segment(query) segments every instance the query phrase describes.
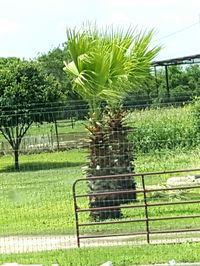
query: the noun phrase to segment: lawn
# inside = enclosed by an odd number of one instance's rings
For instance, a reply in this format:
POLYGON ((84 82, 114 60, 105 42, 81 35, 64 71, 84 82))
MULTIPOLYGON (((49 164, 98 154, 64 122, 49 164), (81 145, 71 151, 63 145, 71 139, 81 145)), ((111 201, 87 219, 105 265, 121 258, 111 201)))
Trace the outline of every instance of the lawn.
MULTIPOLYGON (((20 159, 21 172, 15 172, 13 168, 13 157, 10 155, 0 156, 0 236, 26 235, 75 235, 73 200, 72 195, 72 184, 78 178, 86 176, 81 168, 87 164, 87 149, 79 148, 61 152, 46 152, 35 154, 21 154, 20 159)), ((193 122, 190 118, 191 113, 185 108, 171 111, 159 110, 149 112, 144 120, 140 118, 146 115, 144 111, 135 112, 134 118, 129 117, 129 123, 134 122, 140 130, 130 132, 130 137, 139 141, 140 146, 136 146, 135 172, 149 172, 190 168, 198 168, 200 164, 200 152, 198 146, 198 140, 193 122), (174 135, 183 145, 175 145, 171 139, 174 135), (160 142, 156 142, 157 135, 161 136, 160 142), (167 143, 169 137, 169 146, 162 143, 167 143), (147 131, 143 137, 144 129, 147 131), (162 121, 162 127, 158 127, 162 121), (144 141, 140 142, 141 137, 144 141), (169 128, 172 123, 173 127, 169 128)), ((166 262, 172 258, 180 262, 195 262, 200 260, 198 252, 192 252, 199 248, 200 244, 182 244, 180 245, 156 245, 129 247, 86 248, 79 250, 71 250, 12 255, 0 255, 0 262, 16 261, 20 263, 43 263, 47 266, 56 261, 60 265, 98 265, 107 260, 112 260, 117 265, 124 265, 166 262)), ((146 230, 145 223, 130 223, 128 224, 104 225, 89 227, 82 227, 81 234, 102 234, 142 232, 146 230)), ((183 205, 155 207, 150 207, 149 212, 150 217, 189 215, 198 215, 200 204, 183 205)), ((148 203, 158 201, 175 201, 191 199, 200 199, 200 189, 195 189, 179 193, 148 193, 148 203)), ((185 219, 150 222, 150 230, 186 228, 199 228, 200 218, 190 219, 185 219)), ((78 132, 85 135, 84 124, 80 121, 73 127, 64 123, 59 124, 59 131, 61 135, 67 134, 67 139, 79 142, 78 132)), ((145 182, 146 186, 165 186, 167 178, 171 175, 166 175, 151 176, 147 177, 145 182)), ((123 209, 123 219, 144 218, 144 208, 123 209)), ((31 128, 28 136, 47 134, 53 130, 52 125, 48 124, 44 126, 31 128)), ((90 221, 88 213, 79 214, 80 223, 90 221)), ((87 193, 87 186, 85 182, 78 187, 78 193, 87 193)), ((78 203, 80 207, 88 207, 88 201, 82 198, 78 203)), ((143 203, 143 195, 139 194, 135 205, 143 203)), ((136 180, 138 189, 142 187, 141 179, 137 176, 136 180)))
POLYGON ((88 248, 65 250, 46 252, 30 253, 22 254, 0 255, 0 263, 10 262, 14 262, 26 264, 28 263, 35 264, 42 264, 46 266, 50 266, 54 263, 57 263, 61 266, 98 266, 103 263, 107 261, 112 261, 114 266, 124 266, 152 264, 167 263, 171 260, 174 260, 178 263, 194 263, 200 261, 200 243, 184 243, 186 244, 166 245, 153 245, 131 246, 109 247, 88 248))
POLYGON ((71 189, 73 181, 82 175, 81 168, 85 161, 85 152, 75 151, 34 155, 21 155, 21 167, 22 171, 18 173, 11 171, 12 167, 12 158, 8 157, 2 157, 5 173, 1 168, 0 179, 1 188, 0 193, 0 217, 0 233, 4 235, 7 234, 18 234, 59 233, 69 233, 73 231, 73 216, 72 193, 71 189))
MULTIPOLYGON (((21 172, 13 172, 12 167, 12 159, 9 155, 1 157, 0 180, 0 184, 1 188, 0 193, 0 235, 39 234, 74 234, 74 215, 72 195, 72 184, 78 178, 84 176, 81 167, 85 165, 87 160, 87 152, 83 149, 62 152, 48 153, 33 155, 21 155, 21 172)), ((137 156, 136 165, 136 171, 141 172, 198 167, 200 160, 200 155, 198 150, 183 152, 173 152, 149 154, 142 154, 137 156)), ((81 233, 102 233, 125 232, 141 231, 145 230, 145 223, 130 223, 128 227, 124 224, 116 225, 106 225, 83 228, 81 233)), ((184 206, 180 205, 174 206, 152 207, 149 212, 154 216, 167 215, 165 216, 176 215, 197 214, 199 211, 199 204, 195 204, 184 206)), ((199 219, 186 220, 182 219, 177 222, 172 221, 154 222, 151 229, 171 228, 172 224, 176 227, 184 226, 189 227, 195 226, 199 223, 199 219)), ((137 218, 144 218, 144 208, 124 209, 124 219, 137 218)), ((177 196, 176 194, 170 196, 170 200, 178 200, 188 198, 196 199, 199 198, 199 190, 177 196)), ((159 176, 147 178, 146 184, 150 185, 165 184, 167 175, 163 177, 159 176)), ((165 202, 169 195, 150 195, 150 201, 160 200, 165 202)), ((89 220, 88 214, 85 213, 80 216, 80 222, 85 222, 89 220)), ((88 203, 85 199, 78 203, 83 207, 87 207, 88 203)), ((87 186, 85 184, 79 188, 81 193, 87 191, 87 186)), ((141 179, 137 178, 138 187, 141 187, 141 179)), ((142 196, 138 196, 138 203, 143 202, 142 196)))

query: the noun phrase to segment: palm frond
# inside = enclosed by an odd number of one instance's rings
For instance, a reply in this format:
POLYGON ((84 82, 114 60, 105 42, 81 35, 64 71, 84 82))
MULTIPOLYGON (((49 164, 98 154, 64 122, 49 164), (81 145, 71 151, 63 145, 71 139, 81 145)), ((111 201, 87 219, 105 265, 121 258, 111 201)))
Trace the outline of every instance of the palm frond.
POLYGON ((101 100, 105 100, 110 103, 113 102, 119 102, 131 88, 126 86, 130 81, 135 84, 138 84, 144 81, 148 77, 151 62, 159 52, 160 47, 156 47, 150 48, 153 32, 152 31, 136 34, 136 28, 131 27, 125 32, 121 27, 116 30, 112 27, 108 27, 104 29, 98 29, 96 25, 88 24, 80 30, 72 29, 67 29, 68 45, 72 60, 69 64, 65 63, 65 70, 73 76, 74 80, 74 90, 88 102, 94 102, 96 98, 97 105, 101 100))

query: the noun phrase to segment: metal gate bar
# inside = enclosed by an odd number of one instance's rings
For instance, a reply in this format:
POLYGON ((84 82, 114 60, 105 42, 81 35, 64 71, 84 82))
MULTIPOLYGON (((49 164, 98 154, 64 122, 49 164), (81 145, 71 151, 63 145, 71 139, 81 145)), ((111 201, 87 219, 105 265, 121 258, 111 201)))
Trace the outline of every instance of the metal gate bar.
POLYGON ((142 173, 132 174, 124 174, 108 176, 95 176, 87 178, 81 178, 76 180, 73 184, 73 195, 75 215, 76 234, 77 238, 77 244, 80 248, 80 240, 82 239, 103 238, 108 237, 127 236, 146 235, 147 243, 150 243, 150 235, 156 234, 188 232, 200 232, 200 228, 183 229, 171 230, 150 230, 149 222, 156 221, 183 219, 187 219, 200 218, 200 214, 198 215, 184 215, 180 216, 160 217, 149 217, 149 208, 157 206, 164 206, 184 204, 193 204, 200 203, 200 199, 198 200, 186 200, 182 201, 170 202, 148 203, 147 193, 151 192, 168 191, 184 190, 191 189, 200 188, 200 185, 194 185, 169 188, 156 188, 150 189, 146 188, 145 182, 145 178, 154 175, 159 175, 180 173, 199 172, 200 170, 199 168, 197 169, 171 170, 167 171, 153 172, 142 173), (79 223, 79 213, 97 211, 113 210, 120 206, 111 206, 90 208, 80 208, 77 203, 77 198, 87 198, 93 196, 106 196, 122 194, 128 194, 133 192, 138 193, 142 193, 144 198, 144 204, 121 205, 119 209, 138 208, 144 208, 145 212, 145 218, 139 219, 120 220, 91 222, 83 223, 79 223), (125 177, 141 177, 142 185, 142 189, 113 191, 95 193, 81 194, 77 194, 77 184, 87 182, 87 181, 109 179, 119 179, 125 177), (80 231, 79 228, 82 227, 113 224, 131 223, 135 223, 137 222, 144 222, 146 226, 146 232, 119 233, 115 234, 97 235, 80 235, 80 231))

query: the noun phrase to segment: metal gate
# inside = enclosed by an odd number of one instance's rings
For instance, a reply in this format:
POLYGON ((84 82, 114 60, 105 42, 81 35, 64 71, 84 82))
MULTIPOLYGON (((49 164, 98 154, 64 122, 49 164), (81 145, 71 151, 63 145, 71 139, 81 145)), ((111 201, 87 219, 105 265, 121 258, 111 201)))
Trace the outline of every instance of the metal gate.
POLYGON ((77 242, 79 248, 82 240, 89 239, 95 239, 121 237, 127 237, 130 241, 132 237, 145 237, 146 244, 154 240, 153 235, 163 240, 175 233, 180 234, 186 233, 185 237, 195 232, 195 237, 200 230, 200 169, 186 169, 182 170, 175 170, 132 174, 105 176, 98 176, 87 178, 81 178, 76 180, 73 185, 73 194, 77 242), (102 180, 120 180, 128 176, 136 179, 137 185, 136 190, 105 191, 100 191, 93 193, 87 193, 87 183, 102 180), (137 199, 129 204, 125 204, 108 206, 103 206, 92 208, 89 204, 91 197, 108 197, 120 195, 126 195, 135 192, 137 195, 137 199), (128 216, 126 215, 120 219, 112 219, 100 221, 91 221, 88 214, 95 211, 102 212, 115 210, 120 207, 120 211, 128 211, 128 216), (117 231, 115 228, 123 224, 127 224, 117 231), (105 226, 102 232, 99 228, 105 226), (96 228, 93 232, 91 228, 96 228), (84 217, 80 218, 81 213, 84 217), (84 232, 80 232, 84 228, 84 232), (132 215, 129 214, 132 210, 132 215))

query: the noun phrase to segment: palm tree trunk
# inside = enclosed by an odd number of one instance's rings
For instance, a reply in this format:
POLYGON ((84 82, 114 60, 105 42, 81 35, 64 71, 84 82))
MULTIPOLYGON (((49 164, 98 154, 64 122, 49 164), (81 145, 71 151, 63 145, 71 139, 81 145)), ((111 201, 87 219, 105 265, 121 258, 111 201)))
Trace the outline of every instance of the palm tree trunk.
MULTIPOLYGON (((97 176, 101 176, 110 175, 109 158, 110 151, 109 150, 109 146, 107 132, 103 123, 97 122, 92 122, 90 126, 86 128, 90 131, 90 152, 89 161, 90 159, 89 167, 87 173, 87 177, 97 176)), ((90 216, 92 220, 96 221, 103 220, 111 218, 121 218, 121 213, 119 205, 113 198, 112 196, 91 196, 95 193, 106 192, 110 192, 115 190, 112 187, 113 183, 113 179, 108 179, 104 180, 100 179, 101 180, 89 180, 88 185, 90 190, 90 194, 89 203, 90 208, 104 207, 113 206, 117 206, 116 209, 105 211, 91 211, 90 216)))
POLYGON ((89 202, 90 208, 117 206, 114 209, 105 211, 91 211, 90 216, 93 220, 97 221, 101 220, 121 218, 122 216, 120 205, 131 202, 136 200, 136 185, 133 177, 124 174, 129 174, 134 172, 133 159, 134 161, 133 152, 133 148, 128 139, 128 133, 130 129, 124 125, 124 113, 120 111, 109 112, 107 122, 107 126, 102 122, 93 122, 91 126, 88 128, 90 132, 90 157, 89 155, 90 162, 87 174, 88 177, 95 176, 116 175, 121 174, 125 175, 122 179, 109 179, 91 180, 88 182, 91 195, 90 194, 89 202), (132 194, 123 192, 115 196, 111 194, 102 196, 92 196, 93 193, 103 192, 122 191, 125 190, 133 190, 132 194))
POLYGON ((117 179, 117 183, 115 180, 115 191, 132 190, 134 191, 130 193, 125 193, 123 192, 117 196, 117 201, 119 205, 131 202, 136 200, 136 194, 135 190, 136 188, 136 184, 134 180, 130 175, 132 173, 134 173, 134 164, 133 166, 134 159, 134 155, 133 146, 130 142, 128 138, 128 134, 131 128, 127 127, 124 121, 125 113, 119 110, 108 113, 108 131, 109 137, 110 157, 109 155, 111 168, 110 171, 112 175, 122 174, 125 175, 122 179, 117 179), (129 174, 129 176, 127 176, 124 174, 129 174))

